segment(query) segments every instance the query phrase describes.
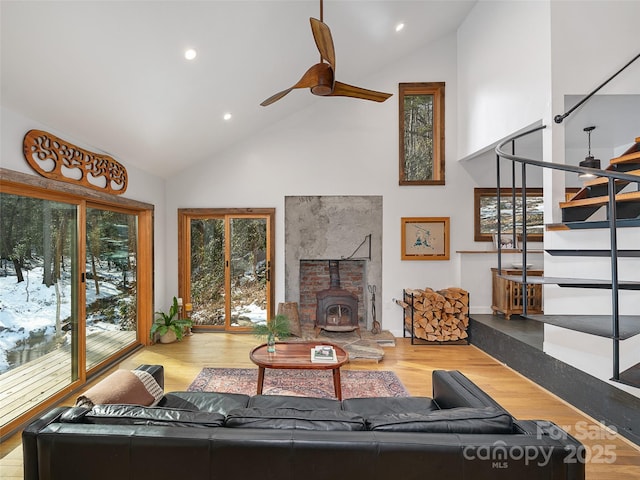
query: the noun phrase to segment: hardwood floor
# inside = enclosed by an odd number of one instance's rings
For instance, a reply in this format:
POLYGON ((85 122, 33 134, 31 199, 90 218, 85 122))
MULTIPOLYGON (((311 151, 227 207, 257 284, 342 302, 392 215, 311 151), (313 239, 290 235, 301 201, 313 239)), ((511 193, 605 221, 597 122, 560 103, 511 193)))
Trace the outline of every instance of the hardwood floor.
MULTIPOLYGON (((568 430, 586 445, 590 458, 586 468, 588 480, 640 479, 640 448, 615 433, 609 432, 592 419, 473 346, 437 346, 411 345, 409 339, 398 338, 396 347, 385 349, 385 358, 382 362, 356 361, 345 365, 342 369, 361 370, 393 370, 413 396, 431 396, 431 371, 435 369, 460 370, 508 410, 514 416, 521 419, 544 419, 553 421, 568 430)), ((213 333, 200 333, 186 338, 181 342, 168 345, 153 345, 136 352, 115 368, 134 368, 141 363, 165 365, 165 391, 185 390, 203 367, 220 367, 257 368, 248 358, 249 350, 258 343, 252 335, 213 333)), ((9 480, 22 479, 22 456, 20 436, 16 434, 0 445, 0 478, 9 480)), ((74 404, 75 395, 66 400, 63 405, 74 404)))

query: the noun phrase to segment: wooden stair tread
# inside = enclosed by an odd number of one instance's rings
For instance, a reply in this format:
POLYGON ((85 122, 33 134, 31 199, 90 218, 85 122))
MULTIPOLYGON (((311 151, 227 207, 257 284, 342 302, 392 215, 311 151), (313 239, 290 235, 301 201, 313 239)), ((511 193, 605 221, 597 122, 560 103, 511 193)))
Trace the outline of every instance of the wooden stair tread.
MULTIPOLYGON (((607 184, 609 179, 606 177, 599 177, 584 183, 584 186, 587 187, 607 184)), ((640 176, 640 169, 629 171, 625 174, 640 176)), ((628 181, 624 180, 615 179, 615 183, 629 183, 628 181)))
POLYGON ((640 151, 626 154, 616 158, 610 159, 610 164, 613 165, 627 163, 640 163, 640 151))
MULTIPOLYGON (((600 197, 583 198, 560 203, 560 208, 582 207, 603 205, 607 204, 609 200, 609 196, 598 196, 600 197)), ((616 195, 615 198, 617 202, 623 202, 640 200, 640 191, 632 191, 634 192, 621 193, 616 195)))

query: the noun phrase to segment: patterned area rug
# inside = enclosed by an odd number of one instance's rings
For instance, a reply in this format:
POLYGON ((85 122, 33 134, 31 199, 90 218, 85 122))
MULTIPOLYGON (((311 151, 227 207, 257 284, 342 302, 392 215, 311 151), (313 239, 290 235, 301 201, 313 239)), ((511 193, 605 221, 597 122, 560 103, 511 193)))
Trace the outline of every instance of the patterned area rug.
MULTIPOLYGON (((287 395, 328 398, 335 398, 334 394, 332 374, 331 370, 280 370, 266 369, 263 388, 263 394, 277 395, 287 395)), ((361 371, 341 370, 341 379, 343 399, 350 398, 375 397, 406 397, 410 396, 407 390, 394 373, 390 371, 361 371)), ((237 393, 252 395, 256 394, 258 369, 220 368, 204 368, 188 388, 188 391, 203 391, 237 393)))

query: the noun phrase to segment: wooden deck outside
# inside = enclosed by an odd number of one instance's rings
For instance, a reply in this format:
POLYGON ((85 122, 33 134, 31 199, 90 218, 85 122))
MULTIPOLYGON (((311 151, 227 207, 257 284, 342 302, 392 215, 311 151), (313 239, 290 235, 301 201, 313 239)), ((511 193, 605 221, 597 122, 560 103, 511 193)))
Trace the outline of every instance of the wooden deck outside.
MULTIPOLYGON (((71 345, 66 345, 56 350, 24 364, 0 375, 0 425, 4 426, 65 387, 71 383, 71 345)), ((116 352, 136 341, 136 331, 105 331, 91 334, 87 336, 87 369, 91 369, 116 352)))

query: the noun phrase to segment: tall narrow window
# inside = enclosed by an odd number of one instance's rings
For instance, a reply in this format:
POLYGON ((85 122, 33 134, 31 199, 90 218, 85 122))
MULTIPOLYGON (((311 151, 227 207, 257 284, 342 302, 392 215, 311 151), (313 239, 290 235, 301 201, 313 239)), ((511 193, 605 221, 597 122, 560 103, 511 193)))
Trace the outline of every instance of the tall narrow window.
POLYGON ((431 83, 399 83, 399 185, 445 185, 444 126, 444 97, 445 85, 442 81, 431 83))

